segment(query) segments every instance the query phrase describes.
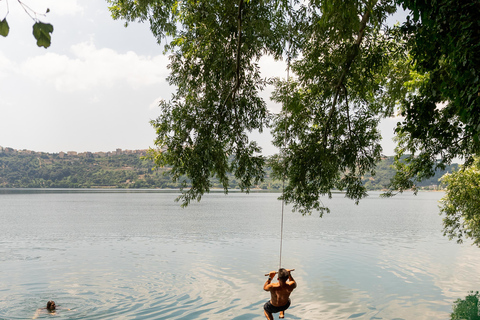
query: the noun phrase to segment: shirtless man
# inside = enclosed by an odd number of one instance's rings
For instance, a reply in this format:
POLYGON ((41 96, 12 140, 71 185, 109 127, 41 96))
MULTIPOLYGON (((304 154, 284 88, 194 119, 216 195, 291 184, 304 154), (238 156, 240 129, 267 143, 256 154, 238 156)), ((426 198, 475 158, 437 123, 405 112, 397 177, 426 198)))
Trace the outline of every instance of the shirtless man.
POLYGON ((280 312, 279 318, 284 318, 284 311, 289 307, 291 302, 289 298, 291 292, 295 289, 297 285, 295 281, 291 275, 292 270, 288 270, 281 268, 278 272, 278 283, 270 283, 277 272, 273 271, 269 272, 269 277, 264 285, 264 290, 271 292, 271 297, 269 301, 264 305, 264 313, 267 319, 273 320, 273 313, 280 312))

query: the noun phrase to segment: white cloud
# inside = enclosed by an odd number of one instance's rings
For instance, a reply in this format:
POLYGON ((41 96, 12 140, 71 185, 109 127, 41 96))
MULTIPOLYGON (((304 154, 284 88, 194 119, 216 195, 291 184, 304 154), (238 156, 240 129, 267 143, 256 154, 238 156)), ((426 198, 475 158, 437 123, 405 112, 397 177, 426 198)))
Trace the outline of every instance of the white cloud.
POLYGON ((8 77, 8 73, 9 75, 14 69, 14 63, 8 59, 5 55, 0 52, 0 79, 8 77))
POLYGON ((150 103, 149 108, 151 110, 157 109, 159 107, 159 103, 163 100, 165 100, 161 97, 156 98, 153 102, 152 100, 152 103, 150 103))
POLYGON ((80 14, 84 12, 84 9, 78 4, 77 0, 47 0, 49 1, 45 1, 45 6, 48 7, 53 15, 71 15, 80 14))
POLYGON ((167 68, 168 58, 162 55, 153 57, 139 55, 131 51, 121 54, 111 49, 104 48, 98 49, 90 41, 71 46, 72 57, 49 52, 29 59, 21 65, 21 69, 23 74, 40 82, 52 83, 58 91, 71 92, 89 90, 93 88, 110 87, 121 84, 126 84, 134 89, 164 83, 168 72, 167 68))

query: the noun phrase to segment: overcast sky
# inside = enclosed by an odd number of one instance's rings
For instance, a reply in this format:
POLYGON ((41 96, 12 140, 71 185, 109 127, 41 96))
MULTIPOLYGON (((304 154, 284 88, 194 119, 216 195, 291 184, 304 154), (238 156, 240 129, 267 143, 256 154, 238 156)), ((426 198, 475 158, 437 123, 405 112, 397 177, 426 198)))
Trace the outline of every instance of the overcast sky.
MULTIPOLYGON (((128 149, 143 149, 154 147, 155 131, 148 122, 159 115, 158 99, 169 99, 173 89, 166 82, 168 58, 162 54, 163 46, 158 45, 147 24, 131 24, 125 29, 123 21, 115 21, 111 18, 106 2, 99 0, 24 0, 30 7, 39 13, 50 10, 46 17, 39 16, 40 20, 53 24, 52 45, 47 49, 38 47, 32 33, 33 22, 16 0, 10 0, 7 20, 10 26, 10 34, 5 38, 0 36, 0 146, 54 153, 62 151, 111 151, 117 148, 128 149)), ((383 122, 381 128, 384 139, 384 154, 393 156, 393 125, 398 120, 390 119, 383 122)), ((268 58, 261 61, 264 76, 276 76, 285 77, 285 71, 268 58)), ((267 155, 276 151, 269 143, 270 137, 266 135, 253 135, 265 149, 267 155)), ((0 1, 0 20, 4 19, 7 8, 5 0, 0 1)), ((269 102, 269 109, 278 112, 278 107, 269 102)))

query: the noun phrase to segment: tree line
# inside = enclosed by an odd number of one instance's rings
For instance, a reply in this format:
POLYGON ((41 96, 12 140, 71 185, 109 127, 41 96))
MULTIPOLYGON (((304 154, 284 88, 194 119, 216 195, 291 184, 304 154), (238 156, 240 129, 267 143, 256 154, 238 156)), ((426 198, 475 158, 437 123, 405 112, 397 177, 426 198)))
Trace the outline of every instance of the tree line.
MULTIPOLYGON (((170 168, 155 168, 154 161, 136 154, 113 155, 106 157, 91 157, 69 156, 62 158, 57 154, 40 153, 42 154, 30 154, 14 153, 16 154, 0 153, 0 187, 9 188, 176 188, 180 188, 184 183, 186 187, 190 187, 190 181, 185 175, 176 181, 169 175, 170 168)), ((368 190, 385 190, 395 173, 393 167, 394 157, 386 157, 377 164, 377 171, 373 177, 370 173, 361 179, 368 190)), ((267 175, 255 188, 264 190, 281 191, 282 181, 272 177, 271 168, 265 168, 267 175)), ((424 181, 418 186, 428 189, 437 189, 439 184, 439 178, 447 171, 451 172, 453 167, 444 171, 439 171, 430 179, 424 181)), ((235 177, 231 176, 229 180, 229 189, 240 189, 235 177)), ((218 179, 212 179, 212 188, 224 188, 218 179)))
MULTIPOLYGON (((91 157, 69 156, 62 158, 57 154, 43 153, 39 154, 7 153, 0 153, 0 187, 9 188, 179 188, 183 185, 189 186, 189 181, 185 176, 175 180, 168 174, 169 168, 154 168, 153 161, 136 154, 113 155, 106 157, 91 157)), ((281 186, 281 182, 268 179, 258 185, 258 188, 265 189, 278 190, 281 186)), ((223 188, 217 180, 212 180, 212 188, 223 188)), ((234 178, 230 180, 229 188, 238 188, 234 178)))

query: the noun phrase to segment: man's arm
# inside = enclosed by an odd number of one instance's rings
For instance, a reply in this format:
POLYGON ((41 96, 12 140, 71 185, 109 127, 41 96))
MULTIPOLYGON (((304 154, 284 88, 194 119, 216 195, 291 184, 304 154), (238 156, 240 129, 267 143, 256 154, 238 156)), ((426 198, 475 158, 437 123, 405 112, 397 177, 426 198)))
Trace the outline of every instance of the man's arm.
POLYGON ((289 273, 289 278, 287 284, 293 288, 291 289, 295 289, 297 286, 297 284, 291 274, 291 270, 287 270, 289 273))
POLYGON ((42 309, 37 309, 32 319, 37 319, 42 309))
POLYGON ((271 271, 269 274, 269 276, 264 285, 263 289, 266 291, 270 291, 270 289, 274 286, 271 283, 272 280, 276 273, 275 271, 271 271))

